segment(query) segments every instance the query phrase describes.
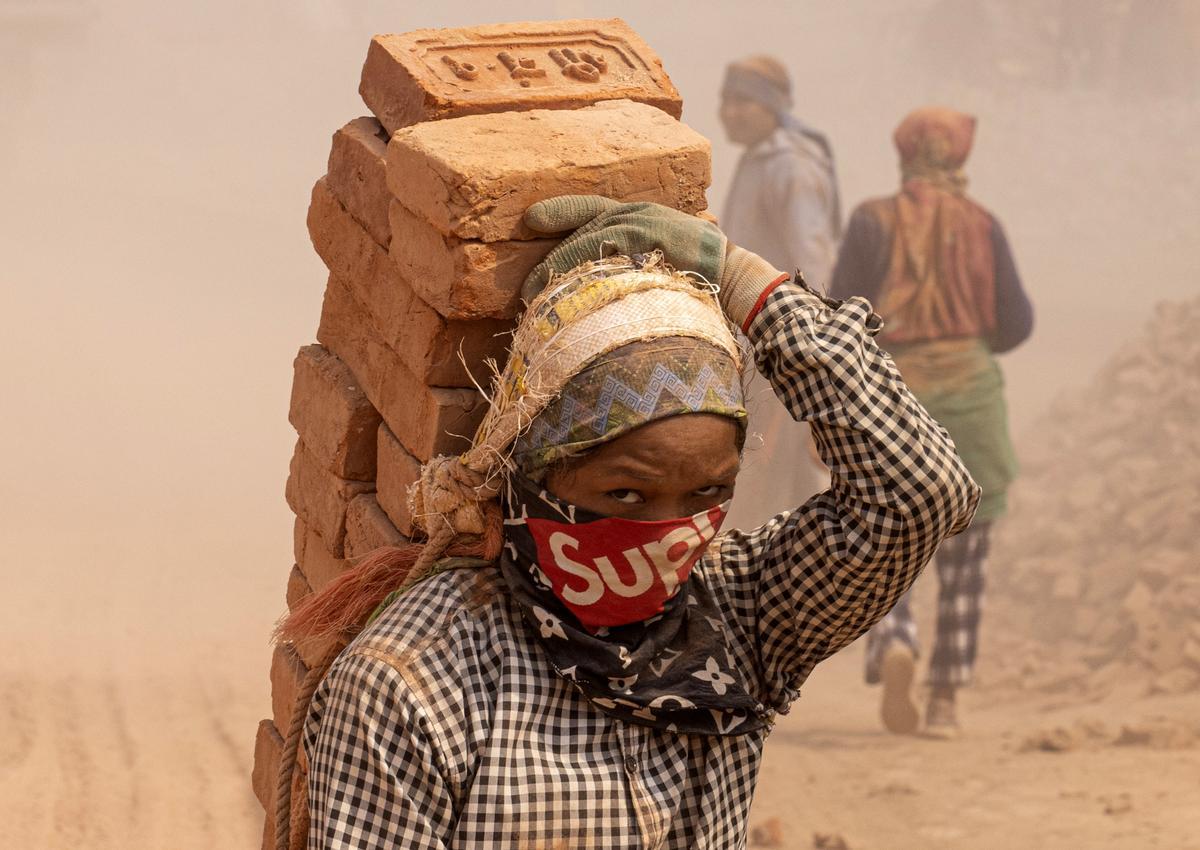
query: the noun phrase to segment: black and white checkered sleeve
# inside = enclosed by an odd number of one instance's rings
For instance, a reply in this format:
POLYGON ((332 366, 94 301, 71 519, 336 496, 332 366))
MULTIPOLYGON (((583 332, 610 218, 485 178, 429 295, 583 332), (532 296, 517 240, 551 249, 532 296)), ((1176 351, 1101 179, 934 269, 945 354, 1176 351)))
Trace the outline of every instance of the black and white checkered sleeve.
POLYGON ((381 659, 350 652, 340 658, 315 695, 308 719, 306 747, 310 759, 308 850, 366 850, 401 847, 416 850, 443 850, 453 831, 455 808, 438 755, 437 732, 420 710, 399 673, 381 659))
POLYGON ((770 698, 778 705, 786 704, 815 664, 856 639, 893 606, 930 559, 942 539, 967 527, 979 499, 979 489, 964 467, 947 433, 932 419, 903 383, 889 357, 880 351, 873 338, 881 323, 861 297, 838 302, 820 297, 801 283, 785 283, 772 292, 749 328, 758 366, 796 419, 809 421, 817 448, 831 471, 831 489, 754 531, 727 535, 721 549, 722 572, 738 621, 756 647, 762 676, 770 698))

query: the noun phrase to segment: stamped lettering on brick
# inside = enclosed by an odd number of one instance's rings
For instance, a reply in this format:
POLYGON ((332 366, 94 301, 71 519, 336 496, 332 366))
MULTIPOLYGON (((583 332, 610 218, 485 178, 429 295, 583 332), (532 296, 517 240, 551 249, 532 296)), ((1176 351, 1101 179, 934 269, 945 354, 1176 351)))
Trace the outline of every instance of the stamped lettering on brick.
POLYGON ((546 78, 546 70, 537 66, 536 60, 528 57, 514 57, 509 51, 501 51, 495 56, 508 71, 510 78, 517 81, 520 86, 528 88, 533 80, 546 78))
POLYGON ((585 82, 597 82, 602 74, 607 73, 608 65, 602 54, 598 55, 586 50, 579 53, 569 47, 560 49, 552 48, 549 52, 550 57, 562 70, 563 75, 585 82))
POLYGON ((451 56, 447 54, 442 54, 442 60, 460 80, 474 80, 478 78, 479 74, 478 69, 470 62, 461 63, 451 56))
POLYGON ((650 69, 640 55, 625 41, 597 31, 587 33, 539 36, 523 39, 513 38, 502 40, 484 39, 463 44, 444 44, 431 39, 417 42, 418 55, 429 69, 449 82, 447 72, 460 81, 478 82, 480 91, 486 89, 496 92, 518 88, 560 89, 566 92, 579 91, 579 84, 599 84, 611 67, 619 70, 613 77, 624 83, 635 81, 644 85, 651 80, 650 69))
POLYGON ((680 96, 664 71, 657 55, 620 19, 491 25, 464 29, 420 30, 403 34, 375 36, 370 48, 359 92, 390 133, 418 122, 471 114, 540 108, 578 108, 600 100, 625 98, 653 105, 678 118, 682 107, 680 96))

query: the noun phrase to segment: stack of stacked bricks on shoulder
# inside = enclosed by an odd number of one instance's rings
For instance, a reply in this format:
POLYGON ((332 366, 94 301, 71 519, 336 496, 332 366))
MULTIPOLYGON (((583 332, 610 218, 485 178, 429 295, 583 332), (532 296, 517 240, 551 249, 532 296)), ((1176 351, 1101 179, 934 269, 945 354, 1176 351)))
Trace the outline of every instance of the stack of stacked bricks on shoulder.
MULTIPOLYGON (((521 217, 530 203, 560 194, 600 194, 626 201, 651 200, 691 213, 706 214, 705 191, 711 179, 708 141, 678 121, 683 104, 655 54, 625 23, 617 19, 527 23, 377 36, 371 41, 359 91, 374 117, 355 118, 334 134, 327 172, 313 187, 307 222, 312 242, 329 273, 315 344, 302 347, 295 360, 289 420, 299 433, 285 493, 295 516, 294 564, 286 588, 289 609, 328 585, 361 556, 379 547, 401 545, 416 535, 406 493, 425 460, 465 450, 485 411, 490 359, 502 366, 525 276, 559 241, 526 228, 521 217)), ((324 648, 278 646, 271 667, 274 717, 259 724, 254 787, 269 814, 263 845, 274 846, 272 802, 281 746, 299 685, 324 648)))

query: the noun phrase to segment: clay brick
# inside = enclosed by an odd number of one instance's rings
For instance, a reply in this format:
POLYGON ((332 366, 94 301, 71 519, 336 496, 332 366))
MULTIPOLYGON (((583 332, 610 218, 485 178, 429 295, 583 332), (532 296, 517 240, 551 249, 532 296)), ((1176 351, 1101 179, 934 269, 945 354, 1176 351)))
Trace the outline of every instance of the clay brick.
POLYGON ((326 290, 318 336, 319 341, 341 358, 361 381, 367 395, 388 425, 415 457, 426 460, 436 454, 458 454, 466 449, 487 408, 486 400, 475 390, 426 386, 378 336, 362 317, 365 311, 351 293, 349 287, 332 276, 326 290))
MULTIPOLYGON (((312 243, 334 276, 345 282, 363 309, 353 317, 355 322, 368 322, 381 342, 391 348, 423 383, 433 386, 474 387, 459 353, 481 380, 488 378, 483 362, 488 358, 505 358, 511 321, 487 319, 476 322, 448 321, 419 298, 386 251, 376 244, 330 192, 324 178, 314 186, 308 220, 312 243)), ((361 382, 367 379, 350 366, 361 382)))
POLYGON ((293 553, 296 565, 302 560, 307 532, 307 526, 304 521, 299 516, 295 516, 293 524, 293 553))
POLYGON ((602 100, 625 98, 654 105, 678 119, 682 109, 682 99, 649 46, 622 19, 511 23, 460 29, 427 29, 396 35, 378 35, 371 41, 358 92, 389 133, 419 122, 471 114, 528 109, 574 109, 602 100))
MULTIPOLYGON (((287 599, 289 610, 294 610, 296 606, 309 597, 314 591, 299 564, 304 558, 311 538, 312 544, 319 556, 325 545, 316 534, 310 534, 301 520, 297 519, 296 526, 295 556, 298 563, 293 568, 289 578, 287 589, 287 599)), ((305 665, 309 667, 318 665, 333 644, 338 641, 336 637, 319 640, 303 642, 294 645, 296 651, 305 665)), ((330 575, 337 571, 311 567, 317 575, 330 575)), ((341 564, 349 564, 344 560, 341 564)))
POLYGON ((402 533, 411 537, 413 533, 412 518, 408 503, 407 487, 419 478, 421 462, 407 451, 391 430, 385 424, 380 426, 378 434, 378 453, 379 460, 376 498, 380 507, 402 533))
POLYGON ((330 190, 326 178, 319 178, 313 187, 306 225, 314 248, 332 274, 353 284, 355 294, 369 309, 365 317, 375 325, 380 333, 390 326, 399 326, 410 307, 413 297, 411 289, 400 277, 397 269, 385 249, 375 242, 330 190))
MULTIPOLYGON (((339 557, 330 551, 329 546, 317 531, 305 523, 302 528, 303 536, 300 548, 295 554, 297 564, 309 587, 315 592, 320 592, 350 567, 349 558, 339 557)), ((343 541, 343 552, 347 545, 343 541)), ((297 522, 304 524, 298 517, 297 522)))
POLYGON ((271 719, 262 719, 258 726, 255 743, 252 776, 252 783, 255 794, 260 803, 268 813, 272 813, 278 774, 280 755, 285 742, 271 719))
MULTIPOLYGON (((403 546, 410 542, 396 527, 381 507, 375 494, 363 494, 352 501, 348 508, 346 523, 347 529, 344 547, 348 558, 358 558, 382 547, 396 547, 403 546)), ((387 428, 381 424, 380 429, 387 428)))
POLYGON ((286 601, 289 610, 294 610, 298 604, 311 595, 312 589, 300 568, 298 564, 292 566, 288 579, 286 593, 286 601))
POLYGON ((520 290, 525 277, 560 241, 555 239, 515 240, 488 243, 445 235, 393 199, 389 207, 393 236, 390 253, 401 275, 412 283, 418 296, 443 316, 459 319, 490 317, 513 318, 521 311, 520 290))
POLYGON ((545 110, 472 116, 421 124, 396 132, 388 146, 387 161, 388 188, 401 204, 445 234, 488 242, 540 237, 520 221, 527 207, 538 200, 564 194, 599 194, 625 201, 654 201, 692 214, 706 208, 705 191, 711 179, 709 142, 702 136, 654 107, 623 100, 606 102, 578 110, 545 110))
POLYGON ((312 640, 296 643, 294 647, 305 666, 309 668, 319 666, 335 643, 339 643, 339 639, 335 637, 328 637, 323 639, 312 640))
POLYGON ((342 479, 370 481, 375 477, 376 432, 381 419, 351 372, 337 357, 318 344, 302 347, 295 359, 289 419, 304 443, 329 471, 342 479))
MULTIPOLYGON (((265 811, 262 846, 266 850, 275 850, 275 797, 281 753, 284 746, 283 738, 271 720, 261 720, 256 738, 252 783, 255 794, 265 811)), ((303 850, 305 836, 307 832, 307 784, 308 766, 304 750, 301 746, 297 752, 296 769, 293 776, 292 791, 293 812, 292 819, 292 850, 303 850)))
POLYGON ((387 188, 385 158, 388 136, 377 120, 370 116, 352 120, 334 134, 328 165, 327 181, 331 192, 377 243, 386 248, 391 238, 387 209, 391 196, 387 188))
POLYGON ((286 499, 293 512, 322 537, 334 555, 341 556, 344 533, 345 509, 350 500, 361 493, 374 490, 373 482, 352 481, 340 478, 328 472, 321 463, 307 448, 302 441, 298 439, 291 463, 285 493, 286 499))
POLYGON ((281 644, 276 646, 272 659, 270 673, 273 720, 276 729, 286 731, 289 726, 297 694, 309 669, 291 644, 281 644))

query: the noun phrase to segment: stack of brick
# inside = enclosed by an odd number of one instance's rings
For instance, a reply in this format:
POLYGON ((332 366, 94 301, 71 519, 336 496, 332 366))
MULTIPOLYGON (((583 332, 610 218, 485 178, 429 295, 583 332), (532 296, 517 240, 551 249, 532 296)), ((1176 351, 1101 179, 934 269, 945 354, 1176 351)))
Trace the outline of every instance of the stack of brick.
MULTIPOLYGON (((691 213, 703 213, 711 166, 708 141, 678 121, 682 102, 655 55, 622 21, 608 20, 503 25, 378 36, 371 42, 359 92, 375 116, 354 119, 334 134, 327 174, 314 185, 308 216, 309 235, 329 274, 315 345, 304 346, 296 357, 289 419, 299 433, 285 493, 295 519, 295 562, 287 583, 288 608, 328 585, 358 557, 376 548, 401 544, 415 535, 406 492, 428 458, 464 451, 487 406, 477 387, 490 381, 489 359, 502 365, 525 276, 558 242, 523 226, 524 208, 540 199, 568 193, 597 193, 624 200, 652 200, 691 213)), ((324 648, 280 645, 271 664, 273 718, 260 723, 253 783, 260 801, 272 815, 279 755, 300 683, 324 648)), ((273 816, 268 816, 263 846, 274 846, 273 816)))

